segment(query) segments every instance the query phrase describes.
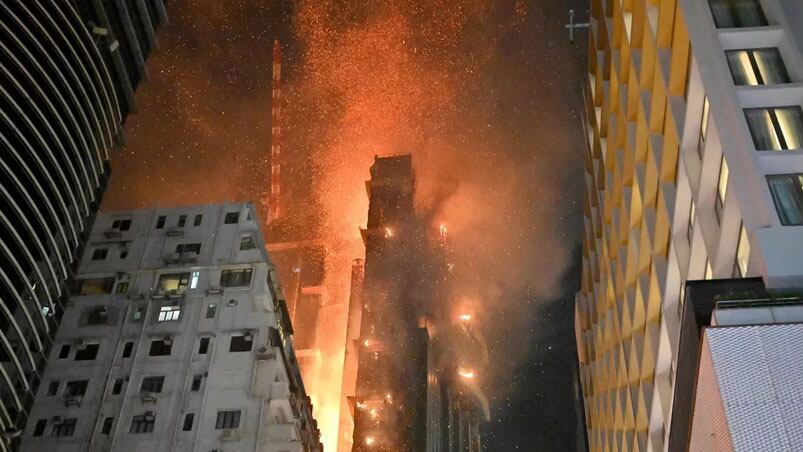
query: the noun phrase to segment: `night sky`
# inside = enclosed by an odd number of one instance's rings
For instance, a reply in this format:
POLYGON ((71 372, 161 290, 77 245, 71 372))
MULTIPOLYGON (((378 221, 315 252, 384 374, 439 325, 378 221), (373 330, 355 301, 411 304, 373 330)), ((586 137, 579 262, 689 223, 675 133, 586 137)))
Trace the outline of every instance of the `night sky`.
POLYGON ((564 25, 573 6, 580 22, 589 17, 583 0, 379 0, 368 2, 326 0, 279 2, 252 0, 169 1, 170 23, 159 31, 159 49, 149 62, 150 79, 137 92, 138 111, 126 124, 126 147, 112 156, 113 175, 103 210, 235 201, 259 201, 268 189, 270 134, 270 75, 272 42, 277 36, 283 44, 286 108, 283 170, 288 206, 304 213, 295 227, 316 229, 331 251, 327 263, 331 271, 327 283, 335 308, 348 283, 348 262, 362 254, 357 227, 364 224, 367 207, 364 185, 373 156, 412 152, 418 180, 417 208, 448 225, 457 254, 455 275, 473 305, 488 342, 494 369, 481 379, 491 400, 492 420, 484 439, 487 451, 574 451, 575 425, 572 386, 574 360, 573 295, 578 288, 583 175, 582 83, 587 52, 584 30, 575 44, 569 44, 564 25))

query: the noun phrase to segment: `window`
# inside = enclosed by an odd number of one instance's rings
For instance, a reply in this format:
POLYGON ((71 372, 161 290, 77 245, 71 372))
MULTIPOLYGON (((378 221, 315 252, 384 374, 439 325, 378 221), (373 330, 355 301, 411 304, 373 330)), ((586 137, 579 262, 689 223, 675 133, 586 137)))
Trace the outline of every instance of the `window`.
POLYGON ((157 286, 157 291, 162 294, 170 292, 179 293, 183 292, 189 284, 191 274, 187 271, 186 273, 166 274, 160 275, 157 286))
POLYGON ((37 437, 42 436, 44 433, 47 424, 47 420, 45 419, 39 419, 36 423, 33 431, 32 436, 37 437))
POLYGON ((239 219, 239 212, 227 212, 225 216, 224 223, 227 224, 237 224, 239 219))
POLYGON ((226 410, 224 411, 218 411, 217 414, 216 425, 215 429, 235 429, 239 428, 241 410, 226 410))
POLYGON ((126 259, 128 255, 129 252, 127 248, 121 248, 120 251, 119 258, 122 260, 126 259))
POLYGON ((124 344, 124 346, 122 354, 122 358, 130 358, 132 354, 133 350, 134 343, 129 341, 124 344))
POLYGON ((194 413, 187 413, 185 416, 182 429, 184 431, 191 431, 192 429, 193 424, 194 420, 194 413))
POLYGON ((190 284, 190 289, 196 289, 198 285, 200 274, 200 272, 196 271, 195 271, 191 273, 190 284))
POLYGON ((689 216, 688 220, 687 229, 687 237, 689 245, 691 245, 693 240, 694 222, 695 222, 696 208, 694 201, 692 200, 690 204, 689 216))
POLYGON ((180 306, 162 306, 159 313, 158 318, 158 322, 178 321, 180 316, 181 310, 180 306))
POLYGON ((157 218, 156 229, 160 229, 164 228, 166 221, 166 217, 164 216, 160 216, 157 218))
POLYGON ((59 389, 60 383, 59 381, 52 381, 48 383, 47 395, 49 396, 53 396, 57 394, 59 389))
POLYGON ((86 318, 86 325, 102 325, 107 324, 108 320, 108 306, 97 306, 90 309, 86 318))
POLYGON ((705 268, 704 279, 707 280, 711 280, 713 277, 713 271, 711 263, 709 259, 707 259, 705 264, 705 268))
POLYGON ((149 352, 149 356, 168 356, 171 354, 172 346, 172 340, 168 339, 161 340, 152 340, 149 352))
POLYGON ((177 244, 175 252, 179 254, 191 253, 200 254, 201 248, 201 243, 187 243, 183 244, 177 244))
POLYGON ((87 344, 83 349, 79 349, 75 354, 74 360, 79 361, 87 361, 96 359, 99 348, 99 344, 87 344))
POLYGON ((232 336, 231 339, 229 351, 232 352, 246 352, 251 351, 253 343, 253 337, 250 335, 239 335, 235 336, 232 336))
POLYGON ((750 250, 750 244, 746 229, 742 223, 737 246, 736 256, 736 260, 739 271, 741 277, 746 277, 749 260, 750 250))
POLYGON ((182 228, 185 226, 186 222, 186 215, 180 215, 178 219, 177 227, 182 228))
POLYGON ((202 224, 202 220, 203 216, 200 214, 196 214, 194 218, 193 225, 194 226, 199 226, 202 224))
POLYGON ((256 248, 256 244, 254 238, 251 234, 246 234, 241 236, 240 243, 240 250, 250 250, 256 248))
POLYGON ((98 278, 80 279, 75 281, 71 294, 76 296, 93 295, 111 294, 114 287, 115 279, 113 276, 108 278, 98 278))
POLYGON ((93 261, 104 260, 106 259, 108 253, 108 249, 106 248, 97 248, 93 250, 92 259, 93 261))
POLYGON ((766 26, 768 23, 760 5, 759 0, 709 0, 715 23, 717 28, 732 28, 753 27, 766 26))
POLYGON ((61 422, 54 424, 51 432, 51 436, 58 437, 66 437, 73 436, 76 426, 77 422, 77 418, 71 418, 67 419, 63 419, 61 422))
POLYGON ((59 353, 59 359, 64 359, 68 358, 70 352, 71 346, 66 344, 61 346, 59 353))
POLYGON ((200 375, 194 375, 191 384, 191 390, 192 392, 196 392, 200 390, 202 383, 202 376, 200 375))
POLYGON ((216 313, 216 305, 215 303, 211 303, 207 305, 206 313, 206 317, 207 319, 211 319, 215 317, 216 313))
POLYGON ((783 225, 790 226, 803 225, 803 174, 792 174, 790 175, 775 175, 767 177, 770 189, 780 221, 783 225))
POLYGON ((132 321, 137 322, 141 321, 144 314, 145 308, 143 307, 137 307, 134 311, 132 315, 132 321))
POLYGON ((710 104, 706 95, 704 99, 701 121, 700 128, 700 136, 699 136, 697 149, 699 158, 702 160, 704 151, 705 144, 707 137, 708 122, 709 118, 710 104))
POLYGON ((201 354, 206 354, 208 351, 210 340, 210 338, 206 337, 201 337, 199 341, 199 346, 198 353, 201 354))
POLYGON ((120 378, 119 378, 115 380, 115 381, 112 388, 112 394, 115 395, 119 395, 122 391, 124 380, 120 378))
POLYGON ((164 381, 164 376, 151 376, 143 378, 141 386, 141 392, 160 393, 162 392, 164 381))
POLYGON ((730 70, 736 85, 747 85, 751 86, 789 83, 790 79, 780 54, 777 48, 763 48, 759 49, 736 50, 725 51, 730 70))
POLYGON ((101 428, 101 434, 106 435, 110 435, 113 424, 114 418, 112 417, 105 417, 101 428))
POLYGON ((115 293, 120 294, 124 294, 128 292, 129 284, 129 282, 125 281, 124 282, 120 282, 118 283, 116 288, 115 293))
POLYGON ((222 270, 220 284, 223 287, 238 287, 249 286, 250 284, 252 273, 252 269, 231 270, 222 270))
POLYGON ((148 433, 153 432, 154 428, 155 420, 155 415, 151 412, 146 412, 145 414, 133 416, 131 425, 130 429, 130 433, 148 433))
POLYGON ((771 150, 783 150, 800 149, 803 145, 803 113, 798 105, 786 107, 745 109, 745 114, 756 149, 760 151, 771 150))
POLYGON ((88 380, 80 380, 78 381, 70 381, 66 383, 65 388, 65 396, 81 396, 85 395, 88 385, 88 380))
POLYGON ((131 219, 126 219, 120 221, 119 229, 122 231, 127 231, 130 229, 132 221, 131 219))
POLYGON ((722 221, 722 214, 728 186, 729 168, 723 154, 721 161, 717 189, 717 195, 715 201, 715 212, 717 217, 720 222, 722 221))

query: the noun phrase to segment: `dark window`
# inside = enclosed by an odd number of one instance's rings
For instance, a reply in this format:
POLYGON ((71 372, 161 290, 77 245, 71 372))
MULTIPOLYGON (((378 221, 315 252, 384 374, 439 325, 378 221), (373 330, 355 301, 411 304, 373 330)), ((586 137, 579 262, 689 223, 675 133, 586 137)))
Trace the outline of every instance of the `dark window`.
POLYGON ((166 222, 166 217, 164 216, 160 216, 157 218, 156 229, 162 229, 164 226, 166 222))
POLYGON ((118 294, 124 294, 128 292, 129 284, 129 282, 126 281, 118 283, 115 292, 118 294))
POLYGON ((124 380, 120 378, 119 378, 117 379, 116 379, 113 385, 112 392, 113 395, 119 395, 122 391, 124 380))
POLYGON ((253 336, 239 335, 237 336, 232 336, 231 339, 229 351, 232 352, 247 352, 252 350, 253 340, 253 336))
POLYGON ((155 415, 150 412, 141 415, 137 415, 132 418, 132 422, 130 430, 130 433, 148 433, 153 432, 154 428, 155 420, 155 415))
POLYGON ((206 337, 202 337, 199 342, 199 346, 198 353, 201 354, 207 354, 209 346, 210 340, 210 338, 206 337))
POLYGON ((131 226, 132 220, 128 219, 120 221, 119 229, 122 231, 127 231, 129 230, 131 226))
POLYGON ((206 314, 206 318, 209 319, 214 318, 216 313, 216 304, 212 303, 211 303, 207 305, 206 314))
POLYGON ((88 385, 88 380, 80 380, 78 381, 70 381, 66 383, 65 388, 65 396, 81 396, 85 395, 88 385))
POLYGON ((252 269, 227 270, 223 270, 221 274, 220 285, 223 287, 240 287, 249 286, 250 284, 252 273, 252 269))
POLYGON ((32 436, 37 437, 42 436, 44 433, 47 424, 47 420, 45 419, 39 419, 36 423, 33 431, 32 436))
POLYGON ((48 384, 47 395, 49 396, 53 396, 57 394, 59 389, 60 383, 59 381, 52 381, 48 384))
POLYGON ((157 292, 163 294, 169 292, 181 293, 184 292, 189 284, 191 275, 190 271, 185 273, 165 274, 160 275, 157 286, 157 292))
POLYGON ((218 411, 217 415, 216 424, 216 429, 235 429, 239 428, 241 410, 227 410, 225 411, 218 411))
POLYGON ((122 356, 123 358, 127 358, 131 357, 133 349, 134 343, 132 342, 126 342, 123 349, 122 356))
POLYGON ((59 352, 59 359, 64 359, 68 358, 71 348, 71 346, 66 344, 61 346, 61 348, 59 352))
POLYGON ((87 361, 96 359, 99 348, 99 344, 87 344, 85 348, 77 350, 75 355, 74 360, 79 361, 87 361))
POLYGON ((105 260, 107 256, 108 252, 108 248, 95 248, 92 255, 92 260, 105 260))
POLYGON ((124 248, 120 250, 120 256, 119 254, 120 259, 126 259, 128 255, 129 252, 128 249, 124 248))
POLYGON ((186 215, 180 215, 178 221, 177 226, 180 227, 180 228, 185 226, 186 222, 186 215))
POLYGON ((226 212, 224 223, 227 224, 237 224, 238 222, 239 216, 239 212, 228 212, 227 214, 226 212))
POLYGON ((769 186, 779 218, 782 224, 786 226, 794 226, 803 225, 803 174, 790 174, 786 175, 777 175, 767 176, 769 186))
POLYGON ((111 431, 113 424, 114 418, 112 417, 105 417, 101 428, 101 434, 105 435, 109 435, 111 431))
POLYGON ((120 220, 114 220, 112 225, 112 229, 118 229, 120 224, 120 220))
POLYGON ((185 431, 191 431, 192 429, 194 418, 194 413, 187 413, 185 416, 182 430, 185 431))
POLYGON ((77 296, 111 294, 114 287, 115 279, 113 276, 108 278, 95 278, 75 280, 71 294, 77 296))
POLYGON ((152 340, 149 353, 150 356, 168 356, 171 354, 172 344, 172 340, 152 340))
POLYGON ((777 48, 759 48, 761 49, 730 50, 725 52, 730 70, 735 84, 752 86, 789 83, 790 79, 780 54, 777 48))
POLYGON ((202 376, 200 375, 194 375, 191 384, 191 391, 195 392, 200 390, 202 383, 202 376))
POLYGON ((758 0, 709 0, 715 23, 718 28, 732 28, 753 27, 766 26, 768 23, 758 0))
POLYGON ((164 376, 152 376, 143 378, 141 386, 141 392, 161 393, 163 388, 164 380, 164 376))
POLYGON ((196 214, 198 215, 195 215, 193 223, 194 226, 200 226, 202 223, 202 218, 203 218, 201 214, 196 214))
POLYGON ((256 244, 254 238, 251 234, 247 234, 242 236, 241 235, 240 246, 240 250, 250 250, 256 248, 256 244))
POLYGON ((71 418, 69 419, 64 419, 60 422, 53 425, 51 436, 60 437, 66 437, 73 436, 76 426, 77 422, 77 418, 71 418))
POLYGON ((187 243, 183 244, 177 244, 175 252, 179 254, 189 253, 193 253, 200 254, 201 250, 201 243, 187 243))
POLYGON ((803 110, 798 106, 791 106, 787 107, 765 108, 753 108, 744 110, 745 114, 756 149, 760 151, 773 150, 794 150, 803 148, 803 110))

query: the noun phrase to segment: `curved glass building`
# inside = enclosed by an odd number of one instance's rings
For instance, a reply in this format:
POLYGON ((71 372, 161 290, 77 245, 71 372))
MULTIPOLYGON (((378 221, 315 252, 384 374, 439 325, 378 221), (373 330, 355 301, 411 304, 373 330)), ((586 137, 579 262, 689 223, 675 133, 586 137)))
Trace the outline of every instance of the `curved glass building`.
POLYGON ((133 88, 146 76, 144 58, 155 46, 154 26, 167 20, 162 0, 5 0, 0 3, 0 431, 0 450, 13 450, 19 430, 24 426, 69 291, 70 277, 77 262, 109 176, 109 151, 120 140, 123 120, 134 109, 133 88))

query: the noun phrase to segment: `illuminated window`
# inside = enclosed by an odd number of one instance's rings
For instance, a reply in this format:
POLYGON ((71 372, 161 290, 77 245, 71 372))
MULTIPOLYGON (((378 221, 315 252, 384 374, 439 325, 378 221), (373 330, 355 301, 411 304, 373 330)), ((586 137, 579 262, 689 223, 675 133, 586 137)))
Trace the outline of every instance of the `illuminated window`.
POLYGON ((746 229, 743 224, 740 229, 739 239, 737 247, 736 260, 741 277, 746 277, 749 260, 750 250, 750 245, 746 229))
POLYGON ((157 286, 157 292, 163 294, 168 292, 179 293, 183 292, 188 286, 190 281, 191 273, 187 272, 186 273, 166 274, 160 275, 157 286))
POLYGON ((73 288, 72 295, 80 296, 85 295, 92 295, 111 294, 114 287, 115 279, 113 276, 108 278, 94 278, 75 280, 73 288))
POLYGON ((707 133, 709 116, 710 106, 709 101, 706 96, 704 99, 700 128, 700 132, 697 149, 699 158, 702 160, 704 151, 705 144, 707 137, 707 133))
POLYGON ((726 56, 734 81, 735 85, 748 85, 752 86, 789 83, 790 79, 780 54, 777 48, 765 48, 761 49, 736 50, 726 51, 726 56))
POLYGON ((713 271, 710 260, 706 259, 705 269, 704 278, 705 280, 709 280, 713 278, 713 271))
POLYGON ((190 284, 190 289, 196 289, 198 285, 200 274, 200 272, 196 271, 195 271, 191 273, 190 284))
POLYGON ((725 199, 728 187, 729 168, 723 154, 721 161, 717 189, 717 195, 715 201, 715 212, 718 219, 721 223, 725 199))
POLYGON ((766 26, 768 23, 758 0, 709 0, 715 23, 717 28, 732 28, 753 27, 766 26))
POLYGON ((769 186, 779 218, 782 224, 788 226, 792 226, 803 225, 803 174, 792 174, 788 175, 777 175, 767 176, 769 186))
POLYGON ((771 150, 791 150, 803 148, 803 113, 799 106, 767 108, 754 108, 744 110, 756 149, 760 151, 771 150))
POLYGON ((158 322, 178 321, 180 316, 181 310, 180 306, 162 306, 159 313, 158 318, 158 322))

